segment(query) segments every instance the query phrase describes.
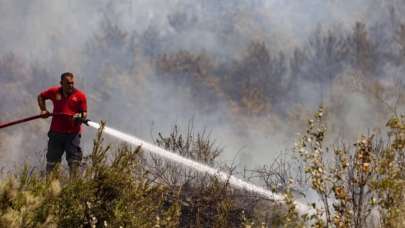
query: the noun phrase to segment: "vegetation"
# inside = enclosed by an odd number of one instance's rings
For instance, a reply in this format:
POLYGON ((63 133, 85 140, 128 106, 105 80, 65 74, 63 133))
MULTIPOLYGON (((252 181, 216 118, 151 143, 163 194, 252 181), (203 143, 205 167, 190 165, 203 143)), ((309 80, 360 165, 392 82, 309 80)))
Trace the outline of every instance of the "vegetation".
POLYGON ((308 123, 308 130, 296 144, 295 150, 304 163, 304 170, 309 176, 309 186, 318 194, 320 202, 313 202, 313 206, 317 213, 311 219, 315 227, 401 227, 405 225, 403 217, 405 205, 403 201, 404 175, 403 169, 405 142, 405 116, 395 116, 387 122, 388 138, 386 143, 381 139, 375 139, 376 135, 363 136, 358 139, 352 148, 346 145, 329 147, 325 146, 326 128, 324 121, 325 111, 321 108, 308 123))
MULTIPOLYGON (((187 170, 154 157, 146 158, 140 147, 133 149, 125 145, 120 146, 112 156, 106 155, 110 152, 110 146, 103 147, 102 129, 100 130, 94 142, 93 152, 86 158, 87 167, 83 167, 82 175, 74 177, 66 176, 60 167, 48 176, 44 176, 32 169, 26 167, 18 174, 9 176, 1 181, 0 192, 0 226, 5 227, 181 227, 239 227, 243 225, 254 224, 255 218, 252 212, 258 197, 247 194, 243 194, 230 188, 228 183, 220 183, 216 178, 197 174, 191 170, 187 170)), ((212 161, 219 153, 202 134, 195 137, 191 133, 185 137, 175 131, 172 135, 166 138, 162 136, 157 140, 158 144, 171 149, 188 157, 199 155, 196 159, 201 160, 212 161)))
MULTIPOLYGON (((111 149, 103 144, 102 129, 98 132, 92 152, 86 159, 86 164, 80 176, 72 177, 66 176, 60 167, 47 177, 26 166, 19 174, 9 176, 0 182, 0 226, 5 227, 210 227, 261 227, 271 226, 358 227, 402 227, 405 222, 403 218, 405 211, 403 188, 404 184, 405 116, 394 117, 387 122, 388 137, 386 142, 373 135, 361 137, 352 147, 335 145, 329 148, 324 144, 327 134, 324 120, 326 111, 321 108, 308 123, 308 129, 296 144, 297 159, 302 162, 310 191, 315 191, 320 198, 309 205, 314 208, 316 213, 298 214, 295 209, 294 197, 292 183, 298 181, 275 166, 253 171, 267 183, 267 187, 285 194, 285 202, 276 204, 253 194, 232 188, 226 183, 221 183, 217 179, 143 153, 140 147, 133 149, 126 145, 120 146, 111 157, 107 155, 111 149), (283 189, 276 189, 281 180, 290 178, 283 189)), ((204 134, 195 134, 190 130, 183 136, 176 127, 172 134, 167 137, 161 135, 155 140, 158 145, 187 157, 215 166, 215 161, 220 152, 204 134)))
POLYGON ((73 178, 68 177, 58 170, 48 177, 44 177, 26 167, 20 175, 10 176, 7 180, 3 180, 1 187, 1 216, 0 223, 2 227, 143 227, 166 226, 172 227, 178 224, 179 206, 176 201, 170 205, 165 204, 167 196, 164 186, 153 184, 143 176, 147 175, 140 169, 137 155, 141 148, 131 149, 127 147, 121 147, 109 162, 106 155, 109 148, 104 148, 101 144, 101 133, 99 133, 92 153, 88 158, 88 166, 81 177, 73 178))

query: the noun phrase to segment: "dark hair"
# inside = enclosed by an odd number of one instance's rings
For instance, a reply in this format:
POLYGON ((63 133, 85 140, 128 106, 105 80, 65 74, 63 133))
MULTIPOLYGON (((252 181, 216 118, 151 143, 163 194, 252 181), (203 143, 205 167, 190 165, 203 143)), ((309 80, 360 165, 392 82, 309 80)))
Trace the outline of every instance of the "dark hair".
POLYGON ((64 78, 67 77, 74 77, 74 74, 70 72, 64 72, 66 73, 62 73, 61 76, 61 80, 62 82, 64 78))

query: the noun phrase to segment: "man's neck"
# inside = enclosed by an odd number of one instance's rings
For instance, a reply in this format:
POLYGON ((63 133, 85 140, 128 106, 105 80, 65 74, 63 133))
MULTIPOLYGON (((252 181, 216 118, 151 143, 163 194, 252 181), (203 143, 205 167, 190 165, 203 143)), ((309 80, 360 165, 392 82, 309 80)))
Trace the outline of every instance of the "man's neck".
POLYGON ((62 94, 65 98, 69 96, 73 93, 74 89, 73 90, 71 93, 65 92, 67 91, 63 89, 63 86, 62 88, 61 91, 62 89, 62 94))

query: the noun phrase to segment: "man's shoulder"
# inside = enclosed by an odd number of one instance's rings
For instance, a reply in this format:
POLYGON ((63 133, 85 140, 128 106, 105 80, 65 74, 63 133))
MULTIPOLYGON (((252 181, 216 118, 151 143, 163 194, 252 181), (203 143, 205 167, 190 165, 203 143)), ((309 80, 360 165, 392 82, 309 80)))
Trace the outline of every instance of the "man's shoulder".
POLYGON ((41 95, 44 96, 48 97, 53 95, 57 93, 61 88, 61 86, 54 86, 50 87, 41 92, 41 95))
POLYGON ((47 91, 58 92, 61 88, 61 86, 51 86, 53 87, 49 87, 47 90, 47 91))
POLYGON ((86 94, 82 91, 76 88, 75 89, 75 95, 83 98, 86 98, 86 94))

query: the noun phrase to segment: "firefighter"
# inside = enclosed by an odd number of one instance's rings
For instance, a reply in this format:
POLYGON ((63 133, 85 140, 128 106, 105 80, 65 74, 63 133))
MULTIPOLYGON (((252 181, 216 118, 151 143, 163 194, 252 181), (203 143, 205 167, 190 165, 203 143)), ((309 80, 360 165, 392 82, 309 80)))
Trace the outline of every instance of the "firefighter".
POLYGON ((49 139, 46 157, 47 161, 46 168, 46 172, 49 174, 57 164, 60 164, 63 153, 66 152, 66 158, 71 176, 77 175, 83 155, 80 145, 81 133, 81 123, 87 119, 87 103, 85 93, 74 87, 74 73, 66 72, 61 74, 60 82, 61 86, 54 86, 42 92, 38 95, 38 104, 42 114, 46 119, 51 115, 46 106, 46 100, 51 100, 53 104, 52 120, 48 134, 49 139))

